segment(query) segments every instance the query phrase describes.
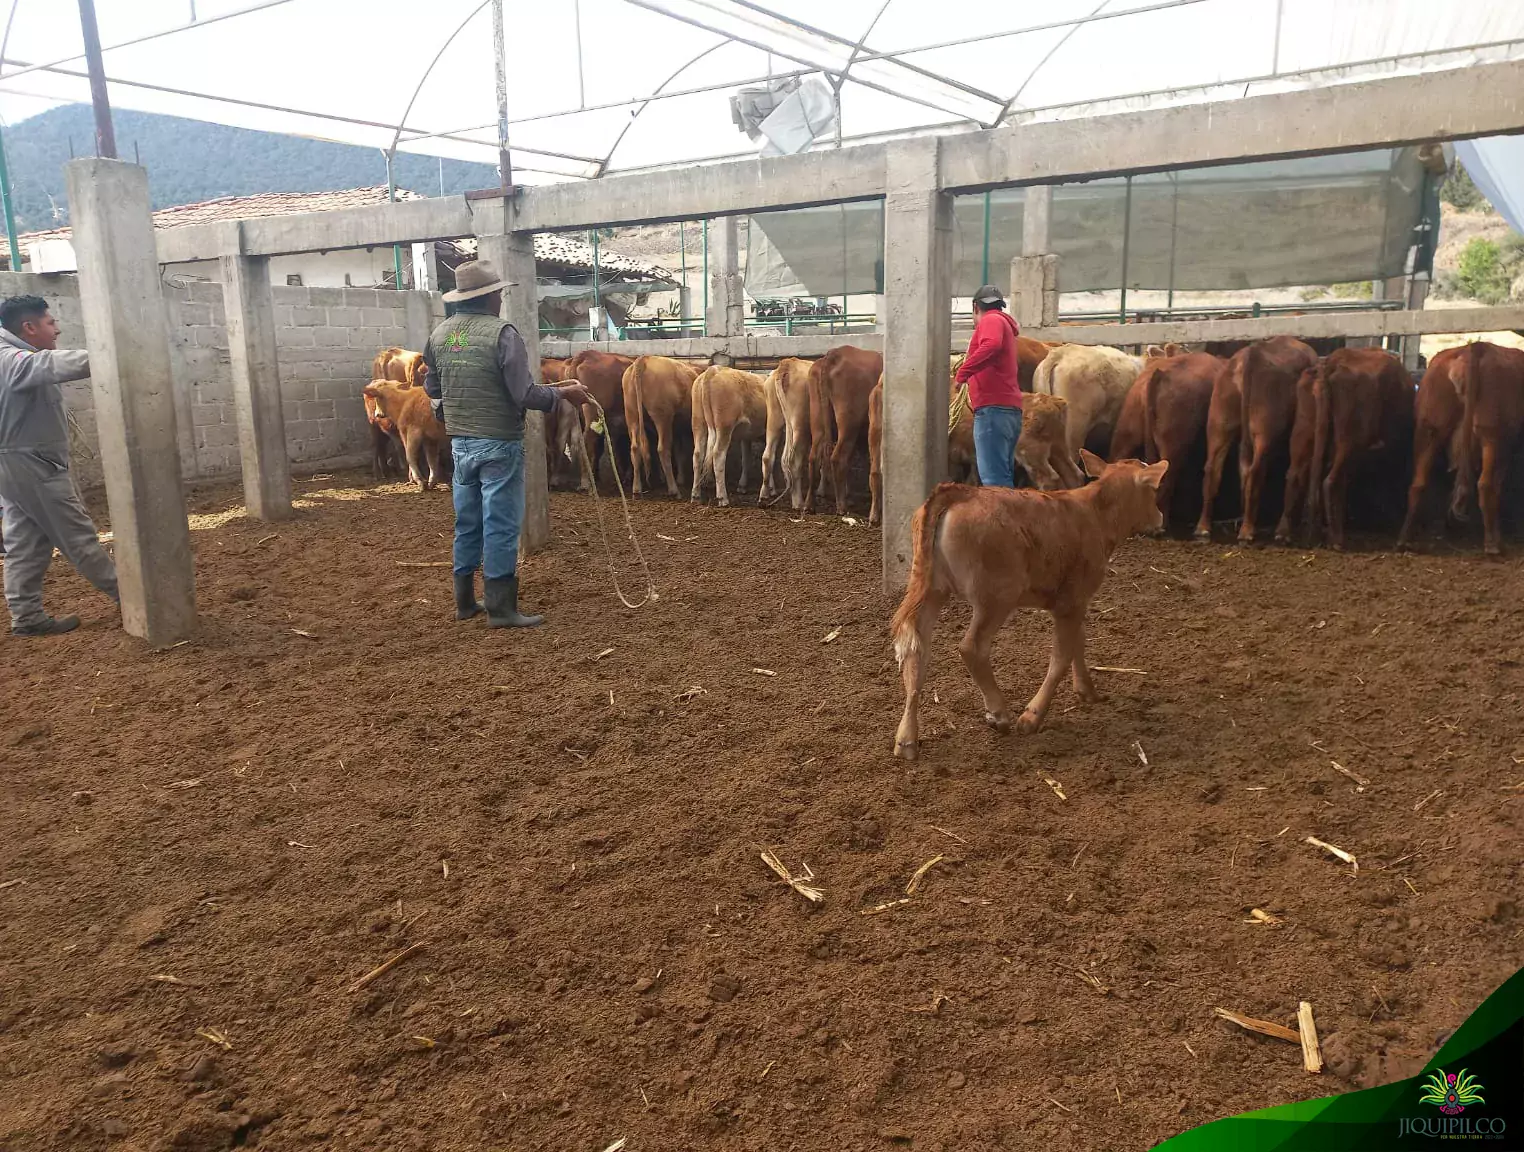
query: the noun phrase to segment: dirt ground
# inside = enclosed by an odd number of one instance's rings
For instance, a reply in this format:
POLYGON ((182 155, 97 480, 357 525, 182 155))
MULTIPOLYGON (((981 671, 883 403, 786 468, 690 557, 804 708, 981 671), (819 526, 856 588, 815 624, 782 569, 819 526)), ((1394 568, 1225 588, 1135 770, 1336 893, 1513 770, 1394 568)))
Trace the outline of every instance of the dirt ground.
MULTIPOLYGON (((202 629, 189 644, 152 654, 111 625, 107 605, 61 564, 49 582, 49 605, 87 618, 79 633, 43 641, 0 640, 0 1149, 263 1148, 573 1150, 768 1149, 1139 1149, 1212 1118, 1406 1076, 1524 959, 1524 921, 1517 910, 1524 747, 1520 562, 1457 554, 1318 553, 1134 540, 1122 546, 1091 617, 1091 653, 1107 695, 1089 707, 1062 690, 1043 733, 1003 739, 987 729, 954 647, 963 614, 952 610, 936 642, 924 759, 912 767, 889 756, 901 702, 878 577, 878 535, 834 518, 646 501, 636 512, 662 599, 632 612, 613 599, 588 497, 554 496, 555 546, 524 568, 524 600, 551 620, 542 631, 506 634, 452 621, 447 569, 398 565, 446 560, 450 499, 342 476, 299 484, 305 507, 279 527, 211 514, 194 533, 202 629), (1214 1006, 1288 1023, 1303 998, 1313 1003, 1329 1070, 1306 1075, 1298 1048, 1213 1019, 1214 1006), (763 867, 759 844, 826 890, 816 908, 763 867), (354 981, 413 944, 426 946, 359 991, 354 981), (934 858, 914 898, 869 916, 934 858), (1309 834, 1350 851, 1359 872, 1306 842, 1309 834)), ((1028 613, 1011 623, 996 651, 1001 682, 1029 694, 1047 663, 1047 618, 1028 613)), ((198 492, 198 513, 237 507, 234 490, 198 492)))

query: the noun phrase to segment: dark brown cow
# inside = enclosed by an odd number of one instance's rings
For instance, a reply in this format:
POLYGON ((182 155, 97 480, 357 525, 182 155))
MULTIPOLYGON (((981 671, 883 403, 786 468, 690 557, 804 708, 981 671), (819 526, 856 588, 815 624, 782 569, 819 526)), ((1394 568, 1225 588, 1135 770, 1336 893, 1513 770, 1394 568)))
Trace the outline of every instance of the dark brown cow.
MULTIPOLYGON (((812 462, 818 475, 830 475, 833 496, 838 514, 845 514, 847 473, 859 439, 866 436, 870 396, 883 371, 883 357, 878 353, 850 346, 840 346, 832 349, 814 363, 810 370, 810 394, 812 462)), ((807 489, 807 507, 812 508, 816 487, 812 482, 807 489)))
MULTIPOLYGON (((629 437, 625 422, 625 411, 622 381, 624 372, 633 362, 634 358, 593 350, 578 353, 563 363, 563 382, 576 380, 587 387, 604 411, 608 424, 608 440, 616 446, 615 458, 610 460, 610 466, 623 476, 630 476, 629 437)), ((606 439, 595 428, 599 412, 591 405, 584 405, 581 413, 587 464, 596 484, 597 466, 606 439)))
POLYGON ((1457 502, 1468 499, 1480 459, 1480 477, 1474 482, 1484 526, 1484 551, 1491 556, 1501 553, 1500 514, 1501 492, 1509 454, 1524 429, 1524 352, 1484 342, 1468 344, 1460 363, 1460 379, 1463 408, 1458 441, 1460 465, 1457 474, 1457 502))
POLYGON ((1116 422, 1108 452, 1108 459, 1113 462, 1130 458, 1142 458, 1144 449, 1143 396, 1142 380, 1149 369, 1146 365, 1144 370, 1125 394, 1116 422))
MULTIPOLYGON (((1414 468, 1408 495, 1408 507, 1398 541, 1399 548, 1409 546, 1436 459, 1443 450, 1450 473, 1457 473, 1461 457, 1457 440, 1463 413, 1459 372, 1465 346, 1442 350, 1430 360, 1418 388, 1415 401, 1414 468)), ((1461 518, 1465 508, 1460 483, 1452 482, 1451 515, 1461 518)))
MULTIPOLYGON (((1342 348, 1327 356, 1315 370, 1312 386, 1311 416, 1313 423, 1312 450, 1305 476, 1308 520, 1314 531, 1326 524, 1328 542, 1336 549, 1344 548, 1345 520, 1348 491, 1353 473, 1385 456, 1406 452, 1412 433, 1414 404, 1412 381, 1399 359, 1378 348, 1342 348)), ((1298 422, 1306 419, 1308 406, 1299 397, 1298 422)), ((1288 504, 1291 482, 1288 475, 1288 504)))
POLYGON ((1252 343, 1236 352, 1215 380, 1207 423, 1207 456, 1203 482, 1203 505, 1195 535, 1209 539, 1212 513, 1227 455, 1236 442, 1239 446, 1242 516, 1238 539, 1241 544, 1253 542, 1260 502, 1271 455, 1289 440, 1295 416, 1297 382, 1304 370, 1317 365, 1317 354, 1296 337, 1280 336, 1252 343))
POLYGON ((1158 486, 1159 507, 1167 528, 1174 492, 1187 460, 1204 437, 1214 384, 1227 362, 1206 353, 1195 352, 1147 362, 1140 376, 1144 457, 1149 462, 1165 460, 1170 466, 1158 486))

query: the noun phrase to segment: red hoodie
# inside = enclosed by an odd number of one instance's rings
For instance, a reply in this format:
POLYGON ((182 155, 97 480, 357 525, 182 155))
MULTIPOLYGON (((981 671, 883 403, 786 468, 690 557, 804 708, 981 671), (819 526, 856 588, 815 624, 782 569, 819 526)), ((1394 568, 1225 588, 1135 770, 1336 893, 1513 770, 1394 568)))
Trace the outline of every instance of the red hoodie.
POLYGON ((1013 317, 1000 309, 990 309, 980 315, 970 341, 968 352, 956 375, 957 383, 968 383, 970 405, 975 410, 989 406, 1022 407, 1022 396, 1018 376, 1017 340, 1019 329, 1013 317))

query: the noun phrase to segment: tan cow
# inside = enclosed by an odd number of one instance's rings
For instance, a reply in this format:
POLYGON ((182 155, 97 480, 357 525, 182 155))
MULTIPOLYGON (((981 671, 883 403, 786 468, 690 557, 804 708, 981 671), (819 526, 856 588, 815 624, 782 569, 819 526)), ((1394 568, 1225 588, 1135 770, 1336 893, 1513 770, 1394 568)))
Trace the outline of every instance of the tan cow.
POLYGON ((752 445, 765 434, 768 415, 765 380, 760 376, 728 367, 712 366, 698 375, 692 386, 693 475, 691 500, 698 501, 704 481, 713 475, 717 505, 729 507, 726 470, 732 438, 739 436, 741 448, 741 471, 739 489, 745 489, 752 445))
MULTIPOLYGON (((812 443, 811 463, 821 477, 829 476, 837 514, 846 513, 847 476, 858 441, 866 432, 870 396, 883 372, 883 357, 879 353, 844 345, 832 349, 812 365, 810 376, 810 420, 812 443)), ((814 492, 812 488, 806 496, 807 508, 813 509, 814 492)))
POLYGON ((1034 391, 1064 398, 1068 401, 1067 422, 1070 452, 1075 457, 1093 431, 1114 429, 1126 394, 1140 373, 1144 361, 1112 348, 1095 346, 1063 345, 1053 349, 1037 367, 1034 377, 1034 391))
POLYGON ((657 436, 656 453, 670 496, 680 495, 673 463, 674 430, 680 422, 692 425, 692 385, 698 373, 694 366, 668 357, 649 355, 637 358, 625 372, 622 380, 625 417, 631 441, 632 492, 639 495, 651 478, 652 454, 645 426, 646 418, 652 422, 657 436))
POLYGON ((1129 535, 1162 526, 1156 491, 1169 466, 1164 461, 1149 467, 1134 459, 1109 464, 1084 451, 1084 470, 1099 482, 1058 493, 940 484, 913 517, 912 565, 908 587, 890 626, 907 699, 895 741, 894 754, 913 761, 919 754, 919 700, 929 661, 929 647, 943 605, 955 592, 972 607, 972 619, 958 647, 967 669, 984 697, 986 724, 1008 734, 1013 720, 991 666, 990 649, 997 633, 1017 607, 1042 608, 1053 614, 1055 641, 1046 677, 1015 725, 1026 734, 1039 729, 1062 676, 1072 669, 1074 688, 1083 702, 1099 699, 1084 659, 1084 623, 1088 605, 1104 579, 1111 554, 1129 535))
POLYGON ((374 380, 363 389, 364 395, 374 400, 380 413, 394 423, 403 443, 408 464, 410 480, 418 484, 420 492, 434 487, 442 477, 440 458, 442 450, 448 450, 448 438, 444 426, 434 417, 429 398, 421 388, 414 388, 390 381, 374 380), (424 473, 425 458, 427 462, 427 477, 424 473))
POLYGON ((809 475, 808 462, 811 451, 810 403, 809 380, 812 361, 789 357, 782 359, 767 379, 766 390, 767 416, 766 444, 763 451, 762 474, 763 478, 759 501, 778 496, 786 489, 791 493, 795 512, 803 512, 809 475), (774 486, 774 467, 781 464, 783 482, 781 489, 774 486))

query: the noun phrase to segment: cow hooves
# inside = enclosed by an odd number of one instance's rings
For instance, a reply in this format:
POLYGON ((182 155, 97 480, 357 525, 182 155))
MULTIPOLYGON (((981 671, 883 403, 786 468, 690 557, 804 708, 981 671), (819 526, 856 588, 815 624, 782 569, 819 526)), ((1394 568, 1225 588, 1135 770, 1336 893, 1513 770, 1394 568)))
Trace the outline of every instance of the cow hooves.
POLYGON ((1203 528, 1199 526, 1193 531, 1193 539, 1204 542, 1210 542, 1211 536, 1210 528, 1203 528))
POLYGON ((1498 544, 1484 546, 1484 555, 1492 557, 1500 557, 1502 554, 1502 548, 1498 544))
POLYGON ((1017 731, 1022 734, 1033 734, 1042 727, 1043 717, 1028 708, 1020 717, 1017 724, 1017 731))
POLYGON ((918 742, 912 741, 910 742, 896 742, 894 749, 894 756, 909 761, 914 761, 918 759, 918 742))
POLYGON ((1011 728, 1011 720, 1008 714, 997 715, 986 711, 984 718, 986 725, 992 728, 1002 735, 1009 735, 1011 728))

